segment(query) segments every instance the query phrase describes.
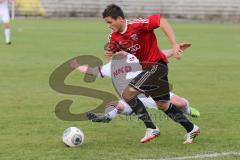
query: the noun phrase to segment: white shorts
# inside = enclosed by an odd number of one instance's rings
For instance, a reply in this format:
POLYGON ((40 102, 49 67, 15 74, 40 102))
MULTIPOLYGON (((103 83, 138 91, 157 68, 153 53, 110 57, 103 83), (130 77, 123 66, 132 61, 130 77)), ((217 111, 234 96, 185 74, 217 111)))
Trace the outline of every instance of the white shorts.
MULTIPOLYGON (((141 95, 138 96, 138 97, 144 105, 146 108, 151 108, 158 109, 156 102, 150 97, 145 97, 145 96, 141 94, 141 95)), ((120 100, 119 102, 124 105, 126 109, 131 108, 124 100, 120 100)), ((174 97, 174 93, 170 92, 170 99, 171 99, 173 95, 174 97)))
POLYGON ((10 17, 8 8, 3 8, 5 9, 0 8, 0 24, 1 22, 5 23, 9 23, 10 21, 10 17))

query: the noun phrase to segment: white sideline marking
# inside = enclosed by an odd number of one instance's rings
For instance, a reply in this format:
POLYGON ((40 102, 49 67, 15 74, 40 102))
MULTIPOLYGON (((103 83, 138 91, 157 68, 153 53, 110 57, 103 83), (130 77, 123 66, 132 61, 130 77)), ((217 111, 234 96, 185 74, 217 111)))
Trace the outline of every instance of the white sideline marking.
POLYGON ((164 158, 156 159, 135 159, 138 160, 183 160, 196 159, 211 158, 219 157, 230 156, 235 156, 240 157, 240 152, 221 152, 223 153, 218 153, 202 154, 198 154, 193 156, 177 157, 164 158))

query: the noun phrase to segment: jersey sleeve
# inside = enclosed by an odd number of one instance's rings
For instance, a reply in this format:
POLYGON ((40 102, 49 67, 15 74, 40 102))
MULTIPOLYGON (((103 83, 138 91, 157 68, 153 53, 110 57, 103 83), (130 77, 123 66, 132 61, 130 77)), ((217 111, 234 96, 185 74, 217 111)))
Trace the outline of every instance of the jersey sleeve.
POLYGON ((153 30, 159 27, 160 27, 160 23, 161 15, 159 14, 156 14, 152 15, 146 18, 142 18, 134 19, 129 21, 129 24, 133 24, 137 29, 147 31, 153 30))
POLYGON ((111 62, 108 63, 100 67, 99 68, 99 74, 98 75, 102 77, 111 77, 111 62))
POLYGON ((161 15, 159 14, 155 14, 153 15, 152 15, 148 17, 149 21, 147 30, 152 30, 157 28, 160 27, 160 23, 161 15))

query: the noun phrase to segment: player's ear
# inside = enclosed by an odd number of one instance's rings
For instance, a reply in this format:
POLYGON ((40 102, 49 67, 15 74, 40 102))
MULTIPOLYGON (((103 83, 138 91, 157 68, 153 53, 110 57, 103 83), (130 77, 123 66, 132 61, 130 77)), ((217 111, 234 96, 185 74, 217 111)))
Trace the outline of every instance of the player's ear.
POLYGON ((118 20, 123 21, 124 19, 120 16, 118 16, 116 20, 118 20))

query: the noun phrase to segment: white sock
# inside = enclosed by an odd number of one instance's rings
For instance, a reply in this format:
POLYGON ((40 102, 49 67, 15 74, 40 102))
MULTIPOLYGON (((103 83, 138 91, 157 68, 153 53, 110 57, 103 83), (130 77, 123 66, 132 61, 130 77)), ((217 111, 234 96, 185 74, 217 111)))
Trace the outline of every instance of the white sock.
POLYGON ((124 107, 124 109, 121 113, 125 115, 131 115, 132 113, 132 109, 131 108, 128 104, 128 102, 127 104, 124 100, 120 100, 119 103, 121 103, 124 107))
POLYGON ((124 105, 124 109, 122 113, 126 115, 131 115, 133 111, 129 105, 125 106, 124 105))
POLYGON ((189 101, 187 99, 183 98, 183 99, 186 103, 186 105, 183 110, 185 111, 183 112, 190 114, 189 101))
POLYGON ((110 111, 106 114, 108 118, 112 119, 118 116, 118 111, 115 107, 114 109, 110 111))
POLYGON ((10 30, 8 27, 6 30, 5 28, 5 42, 8 43, 10 42, 10 33, 11 35, 10 30))

